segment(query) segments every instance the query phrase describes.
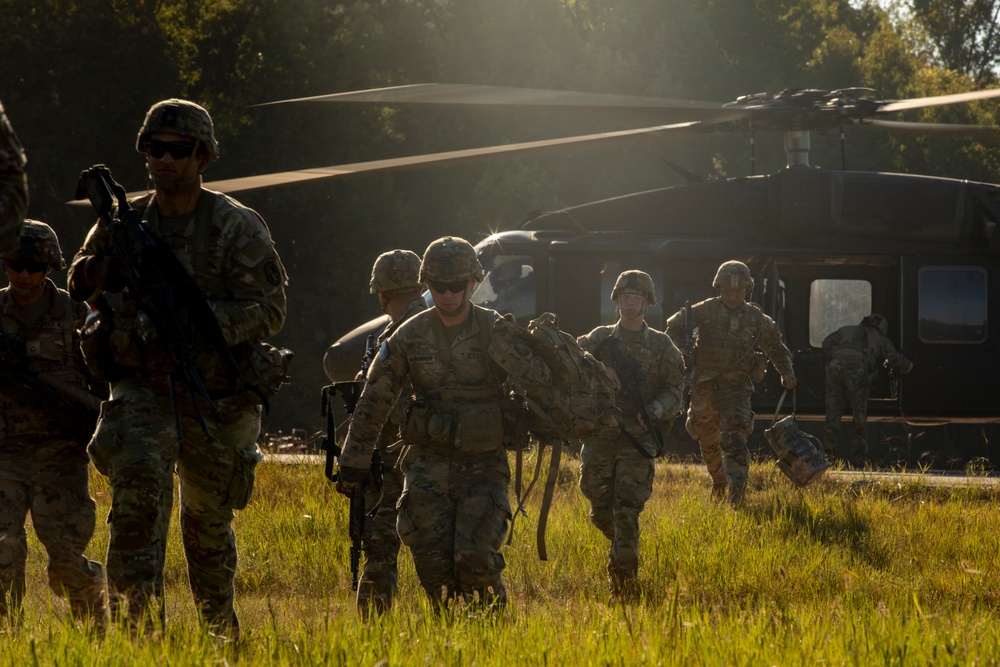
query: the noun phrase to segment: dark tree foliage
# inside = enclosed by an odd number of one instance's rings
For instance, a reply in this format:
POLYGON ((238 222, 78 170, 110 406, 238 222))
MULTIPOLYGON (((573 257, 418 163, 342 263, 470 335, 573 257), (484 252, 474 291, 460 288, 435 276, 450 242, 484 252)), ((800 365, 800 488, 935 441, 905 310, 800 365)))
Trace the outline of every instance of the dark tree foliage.
MULTIPOLYGON (((995 67, 995 2, 914 1, 914 10, 933 45, 912 41, 912 26, 895 26, 877 5, 838 0, 252 0, 0 0, 3 36, 0 42, 0 95, 29 153, 33 216, 52 223, 70 257, 93 220, 87 207, 67 207, 81 169, 103 161, 131 191, 145 187, 143 160, 134 150, 134 138, 146 109, 156 100, 177 95, 208 106, 216 123, 223 157, 209 168, 207 180, 616 129, 630 126, 618 119, 589 114, 502 113, 488 110, 401 109, 313 104, 254 106, 266 102, 350 90, 432 81, 560 89, 724 101, 744 94, 793 87, 831 88, 870 85, 886 98, 966 90, 995 67), (923 54, 938 53, 937 68, 923 54)), ((434 238, 453 233, 477 242, 491 230, 514 227, 527 213, 680 182, 663 158, 697 172, 731 176, 749 173, 745 138, 707 136, 703 139, 569 155, 366 175, 237 194, 237 198, 260 211, 268 222, 290 274, 288 324, 274 342, 295 349, 294 382, 274 402, 267 429, 320 428, 317 393, 324 380, 320 362, 328 343, 379 312, 367 288, 371 264, 377 254, 398 246, 421 251, 434 238)), ((851 145, 849 166, 983 179, 997 169, 991 152, 982 146, 865 137, 851 145)), ((922 117, 992 123, 996 104, 926 112, 922 117)), ((758 138, 758 173, 784 165, 780 137, 758 138)), ((814 164, 839 165, 839 145, 834 138, 814 138, 814 164)))

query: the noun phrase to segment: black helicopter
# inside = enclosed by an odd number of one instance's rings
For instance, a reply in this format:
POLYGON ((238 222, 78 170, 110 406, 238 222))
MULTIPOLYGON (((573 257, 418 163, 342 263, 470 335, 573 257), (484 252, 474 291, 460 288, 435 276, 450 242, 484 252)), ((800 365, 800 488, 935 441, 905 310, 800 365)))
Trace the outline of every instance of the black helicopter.
MULTIPOLYGON (((862 88, 831 91, 801 89, 742 97, 729 104, 480 86, 424 84, 291 100, 287 102, 348 102, 387 105, 427 104, 608 110, 644 118, 656 113, 670 124, 597 134, 283 173, 205 184, 209 188, 230 191, 420 164, 449 163, 503 154, 532 155, 579 148, 695 136, 708 132, 784 132, 787 166, 773 174, 695 182, 630 194, 536 215, 515 230, 492 234, 476 246, 488 275, 472 299, 525 320, 547 310, 558 313, 562 329, 577 335, 616 318, 609 296, 618 272, 635 267, 652 274, 660 299, 646 318, 656 328, 684 304, 712 296, 711 279, 720 262, 737 258, 750 266, 756 281, 751 298, 776 320, 793 352, 798 378, 797 417, 822 419, 824 380, 821 340, 830 332, 874 312, 888 317, 891 337, 916 366, 912 374, 899 378, 883 374, 872 390, 869 418, 927 424, 1000 422, 1000 342, 1000 329, 990 326, 994 313, 1000 322, 1000 185, 925 176, 823 169, 809 166, 810 131, 841 131, 851 127, 996 138, 1000 128, 891 121, 883 118, 904 110, 1000 97, 1000 89, 898 101, 878 100, 862 88)), ((383 317, 347 333, 328 349, 324 365, 331 380, 350 380, 356 373, 366 336, 386 325, 383 317)), ((753 400, 758 417, 770 416, 782 391, 773 372, 753 400)))

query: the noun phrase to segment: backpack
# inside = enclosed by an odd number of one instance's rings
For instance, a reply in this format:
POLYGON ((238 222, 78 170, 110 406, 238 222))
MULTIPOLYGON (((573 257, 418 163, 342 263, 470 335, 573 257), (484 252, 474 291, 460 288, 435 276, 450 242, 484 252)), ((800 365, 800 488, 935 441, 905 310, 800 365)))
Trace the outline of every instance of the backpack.
POLYGON ((592 355, 582 349, 573 337, 558 329, 558 316, 547 312, 530 322, 527 329, 502 319, 502 325, 495 326, 489 349, 492 359, 509 374, 511 382, 524 396, 529 409, 528 430, 542 441, 560 440, 570 438, 593 438, 621 428, 621 414, 616 402, 616 389, 603 364, 592 355), (543 365, 528 363, 533 359, 541 360, 543 365))

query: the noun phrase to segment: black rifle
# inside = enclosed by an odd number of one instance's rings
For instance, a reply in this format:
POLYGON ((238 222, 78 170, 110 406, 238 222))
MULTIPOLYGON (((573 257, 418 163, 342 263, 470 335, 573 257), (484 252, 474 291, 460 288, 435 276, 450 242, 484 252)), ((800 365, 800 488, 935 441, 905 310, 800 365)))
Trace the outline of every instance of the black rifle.
POLYGON ((24 343, 0 333, 0 384, 5 392, 27 403, 45 414, 59 430, 74 440, 86 444, 93 435, 99 412, 100 400, 82 388, 67 384, 44 373, 35 373, 29 370, 24 343))
POLYGON ((644 425, 656 443, 656 454, 650 454, 634 437, 629 434, 623 424, 622 431, 638 451, 647 458, 655 458, 663 455, 665 447, 662 436, 650 417, 646 408, 646 402, 640 390, 640 384, 645 378, 637 360, 624 354, 619 345, 618 340, 613 337, 608 337, 598 346, 606 348, 611 360, 611 365, 615 370, 621 383, 621 391, 633 404, 644 425))
MULTIPOLYGON (((176 391, 176 383, 179 379, 191 395, 194 411, 204 433, 209 434, 201 404, 216 421, 219 414, 196 366, 192 335, 199 337, 219 354, 237 381, 241 378, 241 373, 212 310, 194 281, 169 247, 153 236, 139 214, 128 203, 124 188, 113 180, 109 169, 103 165, 96 165, 81 172, 75 199, 89 198, 110 240, 114 253, 127 273, 129 290, 139 303, 137 321, 150 323, 145 329, 150 340, 155 338, 167 351, 174 370, 167 375, 167 384, 175 419, 175 427, 178 439, 182 439, 181 418, 176 391)), ((256 387, 244 387, 260 395, 256 387)))
MULTIPOLYGON (((321 414, 327 418, 327 433, 321 444, 321 448, 326 454, 324 474, 330 482, 336 483, 339 475, 334 472, 334 461, 340 457, 343 449, 336 443, 336 424, 333 417, 334 410, 332 403, 337 393, 342 396, 347 414, 352 416, 365 384, 365 377, 375 354, 375 335, 368 335, 365 352, 361 362, 360 380, 335 383, 323 387, 321 394, 321 414)), ((360 558, 366 543, 370 538, 372 521, 378 509, 378 502, 370 511, 366 511, 367 485, 360 485, 351 496, 349 502, 349 522, 348 531, 351 544, 349 552, 352 590, 357 590, 359 584, 360 558)), ((383 473, 382 462, 380 452, 376 449, 372 454, 370 471, 376 488, 382 489, 383 473)))

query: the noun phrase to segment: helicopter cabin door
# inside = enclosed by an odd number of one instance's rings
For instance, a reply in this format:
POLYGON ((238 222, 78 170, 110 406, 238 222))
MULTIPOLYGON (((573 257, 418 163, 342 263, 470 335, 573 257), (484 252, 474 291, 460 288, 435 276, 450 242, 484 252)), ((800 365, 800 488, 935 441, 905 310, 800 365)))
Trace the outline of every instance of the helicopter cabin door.
POLYGON ((928 420, 984 422, 1000 420, 1000 285, 1000 262, 991 256, 904 256, 901 263, 902 325, 900 336, 900 350, 915 363, 913 371, 902 379, 900 390, 900 408, 906 418, 916 421, 928 420))

